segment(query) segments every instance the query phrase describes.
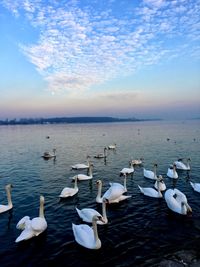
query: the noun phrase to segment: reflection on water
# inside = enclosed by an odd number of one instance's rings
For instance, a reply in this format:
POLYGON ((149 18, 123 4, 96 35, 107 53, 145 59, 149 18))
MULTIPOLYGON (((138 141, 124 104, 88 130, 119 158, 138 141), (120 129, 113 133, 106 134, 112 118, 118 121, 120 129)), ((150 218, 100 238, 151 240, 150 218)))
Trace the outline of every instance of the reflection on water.
MULTIPOLYGON (((4 205, 7 201, 4 188, 7 183, 13 184, 12 197, 14 207, 12 211, 0 215, 0 266, 102 266, 106 264, 113 266, 152 266, 147 262, 158 261, 165 255, 180 249, 194 248, 199 246, 200 237, 199 230, 200 208, 199 204, 200 194, 193 191, 190 185, 190 181, 200 182, 199 142, 200 130, 198 123, 193 121, 183 123, 171 122, 152 122, 108 124, 47 125, 27 126, 0 126, 0 146, 1 150, 0 169, 0 203, 4 205), (107 190, 109 182, 116 182, 123 183, 123 177, 118 176, 121 169, 129 166, 129 161, 138 158, 144 158, 143 166, 134 166, 134 175, 127 177, 127 194, 133 197, 117 204, 107 206, 108 225, 98 225, 98 231, 102 244, 102 249, 95 251, 86 249, 80 246, 75 242, 72 230, 72 222, 76 224, 82 223, 76 212, 76 206, 80 209, 88 207, 96 209, 101 213, 101 205, 95 202, 97 191, 96 181, 100 179, 103 181, 103 193, 107 190), (167 188, 175 187, 184 192, 193 211, 192 216, 182 216, 174 213, 169 210, 163 198, 159 199, 150 198, 141 194, 138 188, 138 184, 145 187, 153 187, 154 181, 143 178, 143 167, 151 169, 154 162, 158 163, 157 174, 163 176, 167 188), (38 200, 41 193, 45 198, 45 215, 48 225, 47 231, 39 236, 28 241, 16 245, 15 240, 20 233, 16 228, 17 222, 24 216, 37 217, 39 212, 38 200), (93 164, 93 180, 78 181, 79 193, 70 199, 60 199, 59 194, 65 186, 73 187, 72 177, 81 171, 71 170, 71 166, 77 163, 87 163, 87 155, 95 155, 113 142, 117 144, 117 150, 108 150, 107 158, 97 159, 90 157, 93 164), (176 159, 191 157, 191 172, 178 171, 179 179, 166 178, 167 169, 176 159), (56 148, 57 157, 45 161, 41 156, 46 151, 51 151, 56 148)), ((87 174, 87 170, 82 170, 81 173, 87 174)))

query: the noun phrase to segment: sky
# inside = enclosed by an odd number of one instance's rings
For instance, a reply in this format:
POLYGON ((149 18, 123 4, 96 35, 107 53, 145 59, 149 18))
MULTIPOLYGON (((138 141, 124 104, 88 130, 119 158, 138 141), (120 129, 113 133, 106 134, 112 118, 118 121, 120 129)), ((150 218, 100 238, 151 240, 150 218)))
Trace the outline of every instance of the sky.
POLYGON ((200 0, 72 0, 0 0, 0 52, 0 119, 51 117, 93 116, 133 117, 140 118, 185 119, 200 117, 200 0))

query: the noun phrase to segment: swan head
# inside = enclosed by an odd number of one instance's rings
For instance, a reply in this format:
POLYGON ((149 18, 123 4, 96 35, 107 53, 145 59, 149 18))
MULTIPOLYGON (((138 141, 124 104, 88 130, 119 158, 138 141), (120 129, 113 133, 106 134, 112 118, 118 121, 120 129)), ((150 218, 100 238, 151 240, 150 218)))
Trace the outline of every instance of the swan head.
POLYGON ((164 180, 162 175, 159 175, 157 178, 157 179, 159 182, 163 182, 163 180, 164 180))
POLYGON ((13 189, 13 185, 11 184, 9 184, 5 186, 6 191, 7 190, 11 190, 12 187, 13 189))
POLYGON ((44 204, 44 196, 41 195, 40 198, 40 202, 44 204))
POLYGON ((102 202, 103 200, 103 203, 107 204, 105 203, 109 203, 109 200, 107 198, 103 198, 102 202))
POLYGON ((97 180, 96 183, 98 185, 102 185, 102 181, 101 180, 97 180))
POLYGON ((94 215, 92 219, 92 221, 98 222, 96 221, 102 221, 104 224, 105 222, 102 216, 94 215))

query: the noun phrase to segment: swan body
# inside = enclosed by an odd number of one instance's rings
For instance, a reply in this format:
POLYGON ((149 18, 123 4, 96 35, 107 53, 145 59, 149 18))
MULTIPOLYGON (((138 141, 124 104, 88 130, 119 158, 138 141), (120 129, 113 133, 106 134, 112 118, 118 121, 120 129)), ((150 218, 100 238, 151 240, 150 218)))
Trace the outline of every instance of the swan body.
POLYGON ((77 176, 75 177, 74 188, 68 187, 63 188, 63 190, 61 192, 60 196, 61 198, 65 198, 73 196, 78 193, 78 189, 79 190, 77 185, 77 181, 78 177, 77 176))
POLYGON ((120 190, 124 191, 122 192, 127 192, 126 179, 127 181, 126 176, 126 174, 124 174, 124 185, 121 184, 117 182, 110 182, 109 185, 112 186, 116 186, 120 188, 120 190))
POLYGON ((106 206, 107 200, 105 199, 103 199, 102 204, 102 215, 97 211, 94 209, 90 208, 86 208, 79 210, 77 207, 76 210, 79 216, 82 220, 86 222, 91 223, 92 221, 93 216, 96 215, 99 217, 103 217, 103 221, 99 220, 98 219, 97 224, 107 224, 108 222, 107 216, 106 213, 106 206))
POLYGON ((130 167, 129 168, 125 168, 127 167, 123 168, 120 172, 120 175, 126 175, 124 174, 128 175, 133 173, 134 172, 134 168, 131 160, 130 163, 129 161, 130 167))
POLYGON ((22 241, 27 240, 35 236, 37 236, 39 235, 47 229, 47 224, 46 220, 44 216, 44 197, 42 196, 40 196, 40 206, 39 217, 36 217, 31 220, 29 216, 26 216, 21 219, 18 223, 16 227, 18 229, 23 231, 15 241, 17 243, 22 241))
POLYGON ((136 159, 132 160, 132 162, 133 166, 138 165, 144 164, 143 163, 143 159, 136 159))
POLYGON ((89 180, 93 178, 93 171, 92 170, 93 166, 90 162, 89 164, 88 175, 84 174, 79 174, 73 177, 72 179, 75 180, 76 176, 78 180, 89 180))
POLYGON ((105 146, 104 151, 103 153, 100 153, 95 156, 94 157, 94 158, 98 158, 98 159, 102 158, 106 158, 107 156, 107 149, 105 146))
POLYGON ((89 249, 100 249, 101 247, 101 241, 98 236, 97 225, 97 221, 99 220, 103 221, 103 218, 100 216, 94 215, 92 219, 92 223, 93 227, 91 227, 85 224, 76 225, 72 223, 72 228, 75 239, 78 244, 89 249))
POLYGON ((108 149, 112 150, 110 149, 116 149, 116 144, 112 144, 108 146, 108 149))
POLYGON ((98 188, 98 192, 96 198, 96 202, 98 203, 102 203, 103 199, 105 198, 107 199, 109 203, 119 203, 119 202, 131 197, 132 196, 129 196, 123 195, 124 191, 124 187, 122 186, 110 186, 110 188, 106 191, 102 197, 101 196, 102 188, 102 184, 101 180, 98 180, 97 182, 98 188))
POLYGON ((169 178, 176 179, 178 178, 178 173, 176 171, 176 166, 174 163, 172 167, 171 166, 168 168, 167 175, 169 178))
POLYGON ((53 154, 52 154, 49 152, 48 151, 44 152, 43 156, 41 156, 45 159, 56 158, 56 154, 55 153, 56 149, 53 149, 53 154))
POLYGON ((12 201, 11 198, 11 189, 12 185, 10 184, 9 184, 5 186, 5 192, 6 190, 8 204, 6 205, 0 204, 0 213, 2 213, 12 209, 13 207, 12 201))
MULTIPOLYGON (((154 189, 155 188, 146 187, 142 187, 138 185, 139 189, 140 189, 141 193, 147 196, 157 198, 162 198, 162 194, 159 187, 158 185, 158 190, 154 189)), ((158 181, 157 182, 158 184, 158 181)))
POLYGON ((191 185, 194 190, 195 191, 200 193, 200 183, 196 183, 190 182, 191 185))
POLYGON ((153 171, 145 169, 144 167, 143 169, 143 173, 144 177, 149 179, 156 180, 157 178, 156 172, 157 166, 157 164, 154 164, 154 166, 153 171))
POLYGON ((181 160, 183 159, 179 159, 173 163, 176 165, 176 169, 181 170, 190 170, 191 169, 189 163, 190 159, 187 159, 187 163, 186 164, 181 160))
POLYGON ((168 189, 165 193, 165 200, 169 209, 170 209, 174 212, 184 215, 187 215, 188 212, 192 212, 192 210, 187 201, 185 194, 184 194, 179 190, 175 188, 176 189, 168 189))
POLYGON ((154 186, 158 191, 158 186, 160 190, 161 191, 165 191, 166 190, 166 186, 164 181, 162 175, 159 175, 157 180, 154 185, 154 186))

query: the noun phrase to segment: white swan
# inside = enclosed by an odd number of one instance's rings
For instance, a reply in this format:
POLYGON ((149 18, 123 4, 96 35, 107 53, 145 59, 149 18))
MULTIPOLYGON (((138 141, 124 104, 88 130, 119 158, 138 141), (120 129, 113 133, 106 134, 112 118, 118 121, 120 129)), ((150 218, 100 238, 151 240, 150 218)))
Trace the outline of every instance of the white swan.
POLYGON ((116 144, 112 144, 108 146, 108 149, 112 150, 110 149, 116 149, 116 144))
POLYGON ((157 173, 156 175, 157 168, 157 164, 154 164, 153 167, 153 171, 145 169, 144 167, 143 170, 143 174, 145 178, 147 178, 155 180, 157 179, 157 173))
POLYGON ((97 249, 101 248, 101 241, 98 236, 97 225, 97 221, 99 220, 103 221, 103 218, 96 215, 94 217, 93 215, 92 223, 93 227, 91 227, 85 224, 76 225, 72 223, 72 228, 75 239, 78 244, 89 249, 97 249))
POLYGON ((40 196, 40 202, 39 217, 36 217, 31 220, 29 216, 26 216, 21 219, 18 223, 16 227, 18 229, 23 230, 22 232, 19 236, 15 241, 17 243, 24 240, 27 240, 35 236, 37 236, 39 235, 46 230, 47 226, 47 224, 46 220, 44 216, 44 197, 42 196, 40 196))
POLYGON ((81 169, 88 169, 89 167, 89 159, 88 161, 89 156, 87 156, 87 164, 79 163, 71 166, 71 168, 76 170, 81 169))
POLYGON ((187 161, 187 163, 184 163, 182 159, 179 159, 173 163, 176 165, 176 169, 181 170, 190 170, 191 169, 190 166, 189 161, 190 163, 190 158, 188 158, 187 161))
POLYGON ((104 198, 102 202, 102 215, 97 211, 95 209, 89 208, 84 208, 80 210, 77 207, 76 210, 79 216, 82 220, 86 222, 91 223, 92 221, 93 216, 96 215, 99 217, 103 217, 103 221, 99 220, 98 219, 97 224, 107 224, 108 222, 106 211, 106 203, 108 202, 107 199, 104 198))
POLYGON ((200 193, 200 183, 196 183, 190 182, 190 184, 194 190, 195 191, 200 193))
POLYGON ((159 175, 154 185, 154 186, 157 190, 159 185, 160 192, 161 191, 165 191, 166 190, 166 186, 164 181, 162 175, 159 175))
POLYGON ((56 150, 54 147, 53 152, 53 154, 52 154, 49 152, 48 151, 44 152, 45 153, 41 156, 45 159, 56 158, 56 153, 55 155, 56 150))
POLYGON ((94 156, 94 158, 98 158, 98 159, 102 158, 106 158, 107 156, 107 149, 105 146, 104 151, 103 153, 100 153, 94 156))
POLYGON ((146 187, 142 187, 138 185, 139 188, 142 194, 144 194, 146 196, 157 198, 162 198, 162 194, 160 190, 159 183, 158 185, 159 181, 157 179, 156 183, 157 181, 157 186, 158 190, 154 189, 155 188, 146 187))
POLYGON ((174 163, 173 166, 171 166, 168 168, 167 175, 169 178, 176 179, 178 178, 178 173, 176 171, 176 166, 174 163))
POLYGON ((136 159, 132 160, 132 162, 133 166, 138 165, 144 164, 143 163, 143 158, 139 158, 141 159, 136 159))
POLYGON ((70 197, 73 196, 78 193, 78 189, 79 190, 77 185, 77 181, 78 177, 76 176, 75 175, 74 188, 68 187, 63 188, 59 197, 64 198, 70 197))
POLYGON ((8 204, 6 205, 0 204, 0 213, 6 212, 7 211, 13 208, 13 206, 11 198, 11 189, 12 185, 10 184, 9 184, 5 186, 5 192, 6 190, 8 204))
POLYGON ((76 176, 78 180, 89 180, 93 178, 93 170, 92 172, 93 165, 90 161, 89 164, 88 175, 84 174, 79 174, 73 177, 72 179, 73 179, 74 181, 76 176))
POLYGON ((107 199, 109 203, 119 203, 119 202, 131 197, 132 196, 123 195, 124 191, 123 185, 122 187, 116 186, 110 186, 110 188, 106 191, 102 197, 101 198, 102 188, 102 182, 103 181, 99 180, 96 182, 98 187, 98 192, 96 198, 96 202, 98 203, 102 203, 104 197, 105 198, 107 199))
POLYGON ((131 160, 129 163, 129 168, 124 168, 120 171, 120 175, 122 175, 127 174, 125 175, 132 174, 134 172, 134 168, 131 160))
POLYGON ((121 184, 117 182, 109 182, 109 185, 112 186, 116 186, 120 187, 123 192, 127 192, 127 185, 126 187, 127 177, 125 173, 124 176, 124 185, 121 184))
POLYGON ((176 189, 168 189, 165 193, 165 200, 167 204, 168 208, 175 212, 183 215, 187 215, 188 212, 192 212, 192 210, 187 201, 185 194, 184 194, 179 190, 175 188, 176 189))

